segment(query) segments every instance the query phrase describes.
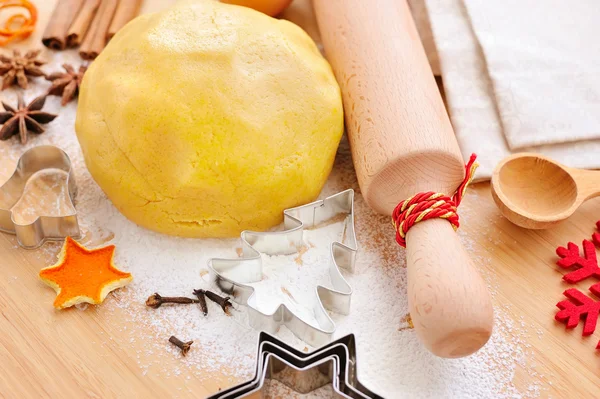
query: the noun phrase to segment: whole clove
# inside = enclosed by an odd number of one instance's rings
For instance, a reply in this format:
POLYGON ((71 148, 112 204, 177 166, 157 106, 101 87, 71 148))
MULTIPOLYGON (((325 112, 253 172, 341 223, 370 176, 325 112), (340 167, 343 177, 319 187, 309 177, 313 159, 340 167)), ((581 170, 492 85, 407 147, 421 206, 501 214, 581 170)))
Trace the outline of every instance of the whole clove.
POLYGON ((225 297, 221 297, 221 296, 217 294, 207 290, 205 290, 204 293, 207 298, 216 303, 220 305, 223 310, 225 314, 230 315, 229 309, 233 307, 233 305, 230 300, 229 296, 225 297))
POLYGON ((201 289, 199 289, 193 291, 194 295, 196 295, 198 299, 200 307, 205 317, 208 313, 208 309, 205 296, 205 291, 201 289))
POLYGON ((200 300, 184 297, 163 297, 158 294, 159 293, 155 293, 149 297, 145 302, 146 306, 156 309, 160 307, 161 305, 166 303, 185 304, 198 303, 200 300))
POLYGON ((193 344, 193 341, 190 341, 184 342, 174 336, 169 337, 169 342, 181 349, 182 356, 186 356, 190 349, 192 344, 193 344))

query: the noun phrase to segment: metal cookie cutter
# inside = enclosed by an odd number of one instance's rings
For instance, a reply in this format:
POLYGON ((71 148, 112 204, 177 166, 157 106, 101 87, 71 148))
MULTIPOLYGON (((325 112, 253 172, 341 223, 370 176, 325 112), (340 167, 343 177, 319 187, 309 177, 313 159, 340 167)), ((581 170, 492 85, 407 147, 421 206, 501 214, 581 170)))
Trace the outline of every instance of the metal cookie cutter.
POLYGON ((276 379, 291 388, 295 391, 304 394, 311 392, 331 382, 335 390, 339 388, 340 358, 335 351, 316 351, 309 355, 305 354, 301 357, 296 356, 282 347, 278 346, 277 342, 267 341, 272 337, 267 334, 265 339, 261 334, 259 342, 255 377, 251 380, 220 392, 218 398, 223 399, 230 399, 244 396, 261 388, 265 379, 276 379))
POLYGON ((208 264, 212 279, 222 291, 232 296, 235 302, 248 306, 249 322, 253 328, 275 333, 282 324, 289 329, 299 338, 311 345, 317 347, 329 342, 336 326, 325 309, 344 314, 349 314, 352 289, 343 276, 340 269, 353 272, 357 248, 354 227, 353 201, 354 191, 350 189, 318 201, 284 211, 284 231, 274 232, 261 232, 245 231, 241 232, 243 255, 241 259, 210 259, 208 264), (312 310, 318 324, 318 328, 307 323, 294 314, 285 304, 280 304, 273 314, 264 314, 248 303, 254 294, 254 288, 247 284, 260 281, 262 277, 262 267, 261 252, 270 255, 289 255, 297 252, 303 246, 303 228, 313 227, 344 214, 344 243, 336 242, 331 244, 329 273, 332 287, 316 286, 316 293, 319 299, 312 310))
POLYGON ((251 380, 212 395, 208 399, 225 399, 258 397, 263 397, 268 394, 269 385, 264 382, 268 379, 275 379, 283 383, 295 391, 301 393, 309 393, 331 382, 335 397, 342 398, 381 399, 380 395, 372 392, 358 381, 356 369, 356 349, 354 335, 350 334, 331 343, 311 353, 304 353, 293 348, 265 332, 261 332, 259 339, 257 364, 255 377, 251 380))
POLYGON ((0 187, 0 231, 16 235, 19 245, 27 249, 33 249, 38 247, 48 240, 61 240, 68 236, 75 238, 80 238, 80 231, 77 219, 77 213, 63 216, 38 216, 32 224, 20 224, 15 222, 13 217, 12 208, 23 196, 26 183, 35 173, 47 169, 58 169, 68 173, 67 181, 69 196, 68 201, 74 210, 73 203, 77 190, 70 159, 65 152, 55 146, 39 146, 26 151, 19 159, 15 171, 8 181, 0 187))

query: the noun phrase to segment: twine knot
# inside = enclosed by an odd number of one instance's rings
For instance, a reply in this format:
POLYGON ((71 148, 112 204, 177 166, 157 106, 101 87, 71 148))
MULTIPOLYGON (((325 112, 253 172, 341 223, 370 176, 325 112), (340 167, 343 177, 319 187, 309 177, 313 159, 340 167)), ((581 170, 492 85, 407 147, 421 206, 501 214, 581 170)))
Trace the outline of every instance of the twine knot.
POLYGON ((450 197, 442 193, 428 192, 419 193, 399 203, 394 210, 392 215, 392 219, 396 232, 396 240, 400 246, 406 247, 406 235, 409 229, 417 223, 427 219, 438 218, 446 219, 452 225, 455 230, 459 227, 459 217, 457 212, 457 208, 460 204, 468 186, 471 182, 478 165, 475 161, 476 155, 472 154, 469 161, 465 166, 465 177, 452 197, 450 197))

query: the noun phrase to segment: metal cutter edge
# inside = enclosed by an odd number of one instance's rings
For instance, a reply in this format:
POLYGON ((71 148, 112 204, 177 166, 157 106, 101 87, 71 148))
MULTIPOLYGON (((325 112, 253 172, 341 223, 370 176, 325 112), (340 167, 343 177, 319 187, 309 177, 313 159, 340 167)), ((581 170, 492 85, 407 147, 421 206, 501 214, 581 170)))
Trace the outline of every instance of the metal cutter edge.
POLYGON ((70 215, 58 216, 39 215, 31 224, 20 224, 14 221, 12 209, 24 195, 24 190, 29 179, 36 173, 46 169, 58 169, 67 173, 68 197, 69 204, 75 210, 74 203, 77 192, 77 188, 70 158, 62 149, 49 145, 44 145, 31 148, 22 154, 12 175, 0 188, 0 197, 7 196, 10 202, 5 206, 0 206, 0 231, 16 235, 18 244, 25 249, 35 249, 50 240, 61 240, 69 236, 77 239, 81 235, 77 218, 77 211, 70 215))
POLYGON ((359 380, 357 373, 357 359, 356 340, 354 334, 349 334, 314 351, 307 353, 299 351, 273 336, 263 331, 259 335, 255 376, 252 379, 213 394, 209 399, 227 399, 253 397, 258 393, 261 398, 268 388, 265 383, 265 379, 276 379, 297 392, 306 394, 331 382, 335 397, 344 398, 379 399, 384 398, 365 387, 359 380), (292 373, 284 373, 285 369, 290 369, 292 373))
POLYGON ((327 309, 342 314, 349 314, 352 289, 341 273, 341 269, 353 273, 357 249, 354 225, 354 191, 349 189, 320 200, 297 207, 284 210, 284 230, 275 232, 263 232, 245 231, 241 232, 242 248, 242 257, 237 259, 212 258, 208 262, 211 279, 219 289, 230 295, 236 303, 247 306, 250 325, 255 329, 275 333, 282 324, 289 329, 299 338, 314 347, 318 347, 330 341, 336 325, 328 314, 327 309), (270 255, 288 255, 296 253, 303 244, 303 230, 307 227, 314 227, 341 214, 347 215, 345 219, 344 242, 333 242, 330 247, 330 258, 329 273, 331 281, 331 288, 319 285, 315 288, 318 300, 313 310, 319 327, 315 327, 307 323, 294 314, 285 304, 280 304, 272 314, 262 313, 249 303, 255 292, 254 288, 248 284, 262 280, 262 267, 261 252, 270 255))

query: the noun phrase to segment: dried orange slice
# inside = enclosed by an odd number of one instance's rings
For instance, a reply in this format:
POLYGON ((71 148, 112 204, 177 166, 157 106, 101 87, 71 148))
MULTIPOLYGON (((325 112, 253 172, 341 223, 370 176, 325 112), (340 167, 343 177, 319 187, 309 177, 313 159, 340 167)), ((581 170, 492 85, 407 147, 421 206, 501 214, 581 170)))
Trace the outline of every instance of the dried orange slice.
POLYGON ((131 282, 133 278, 131 274, 117 269, 113 263, 113 257, 116 246, 112 245, 96 249, 86 249, 70 237, 67 237, 56 264, 42 269, 39 274, 42 281, 52 287, 58 294, 54 302, 54 308, 63 309, 81 303, 100 304, 111 291, 124 286, 131 282))

